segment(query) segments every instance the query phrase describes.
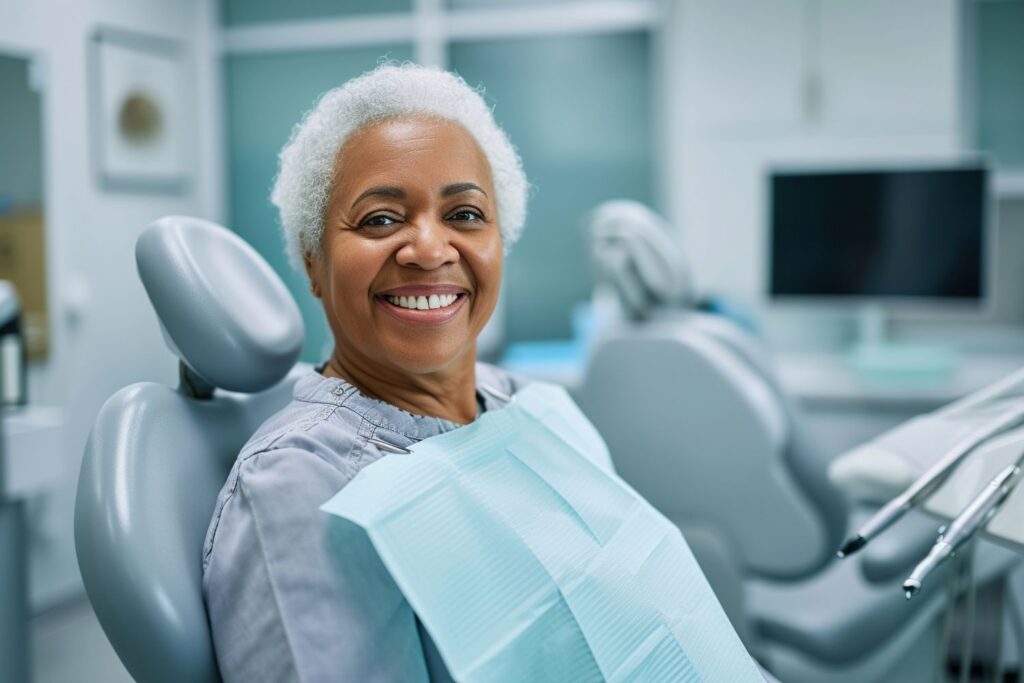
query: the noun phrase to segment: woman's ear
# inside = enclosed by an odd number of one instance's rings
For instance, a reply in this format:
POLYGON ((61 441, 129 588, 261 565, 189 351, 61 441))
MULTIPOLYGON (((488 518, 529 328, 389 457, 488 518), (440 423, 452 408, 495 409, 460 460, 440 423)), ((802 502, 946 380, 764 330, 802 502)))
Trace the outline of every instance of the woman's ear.
POLYGON ((308 252, 306 252, 303 257, 305 269, 310 281, 310 290, 314 297, 321 298, 321 290, 319 278, 320 273, 315 261, 315 257, 308 252))

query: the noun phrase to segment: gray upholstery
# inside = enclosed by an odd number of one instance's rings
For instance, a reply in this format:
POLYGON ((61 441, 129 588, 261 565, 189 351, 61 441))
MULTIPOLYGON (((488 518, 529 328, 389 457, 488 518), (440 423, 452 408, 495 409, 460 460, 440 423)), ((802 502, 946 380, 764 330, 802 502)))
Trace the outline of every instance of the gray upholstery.
MULTIPOLYGON (((687 323, 725 345, 739 356, 770 386, 786 415, 790 433, 790 443, 785 452, 790 471, 813 500, 828 529, 828 548, 837 547, 849 525, 850 508, 844 496, 827 475, 827 460, 816 453, 814 444, 805 432, 799 407, 780 386, 770 360, 763 348, 748 332, 720 316, 693 314, 687 318, 687 323)), ((922 513, 910 512, 892 532, 881 536, 860 554, 860 568, 868 582, 884 583, 903 578, 926 553, 937 538, 938 522, 922 513)), ((831 553, 823 559, 831 561, 831 553)))
POLYGON ((926 595, 922 591, 920 602, 903 600, 897 585, 883 585, 868 583, 862 576, 856 562, 835 562, 809 581, 785 585, 755 580, 748 582, 750 607, 754 612, 757 629, 765 640, 783 643, 820 661, 838 664, 865 657, 889 639, 916 614, 944 596, 942 576, 936 576, 926 595), (834 609, 839 604, 843 610, 834 609))
MULTIPOLYGON (((938 537, 939 521, 918 511, 910 511, 888 532, 876 538, 863 550, 859 552, 860 560, 859 565, 865 579, 871 583, 888 584, 906 579, 912 569, 927 553, 938 537)), ((850 528, 860 527, 855 522, 850 528)), ((861 522, 867 520, 866 514, 861 522)))
POLYGON ((838 547, 847 531, 849 508, 846 498, 835 486, 828 476, 826 459, 821 457, 805 429, 800 409, 779 384, 773 365, 763 345, 748 332, 729 320, 717 315, 690 313, 685 322, 729 349, 760 377, 767 386, 784 415, 788 433, 788 441, 782 451, 788 471, 814 506, 824 528, 825 538, 825 550, 820 557, 819 564, 810 569, 818 569, 831 559, 834 548, 838 547))
POLYGON ((218 493, 241 447, 259 425, 289 401, 295 378, 310 368, 295 365, 303 334, 297 308, 281 281, 257 253, 228 230, 201 220, 175 217, 157 221, 141 235, 137 248, 138 269, 172 347, 188 369, 178 390, 151 383, 134 384, 119 391, 101 408, 87 445, 79 480, 75 514, 76 551, 87 593, 103 628, 129 673, 140 682, 219 681, 201 590, 203 542, 218 493))
MULTIPOLYGON (((927 594, 923 590, 911 601, 904 600, 899 586, 907 573, 887 582, 871 582, 857 562, 836 561, 805 582, 783 584, 755 579, 748 581, 747 603, 762 643, 799 653, 803 658, 828 665, 845 665, 855 662, 863 662, 876 655, 908 629, 919 630, 926 626, 922 623, 934 618, 945 603, 944 578, 951 566, 943 565, 929 581, 927 594)), ((988 542, 980 542, 976 550, 975 577, 979 585, 1003 574, 1019 562, 1019 556, 1013 551, 988 542)))
POLYGON ((237 235, 213 223, 190 217, 170 216, 156 221, 141 234, 136 245, 136 256, 140 277, 156 312, 172 350, 209 385, 233 391, 252 392, 267 388, 282 378, 295 364, 302 347, 303 329, 299 309, 284 284, 262 257, 237 235))
POLYGON ((607 333, 595 348, 577 399, 581 407, 605 438, 621 475, 677 525, 693 519, 720 529, 746 570, 764 576, 793 579, 809 574, 834 552, 829 531, 815 505, 783 460, 792 433, 788 418, 772 389, 749 364, 691 324, 695 314, 638 325, 625 325, 607 333), (751 520, 768 520, 769 528, 751 520))

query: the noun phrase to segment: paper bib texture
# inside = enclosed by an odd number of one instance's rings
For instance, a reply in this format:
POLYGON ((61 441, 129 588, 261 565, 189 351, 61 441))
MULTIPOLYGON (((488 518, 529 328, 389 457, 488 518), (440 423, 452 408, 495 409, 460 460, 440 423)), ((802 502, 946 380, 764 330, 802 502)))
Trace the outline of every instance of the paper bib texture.
POLYGON ((430 634, 452 675, 459 681, 707 681, 741 683, 763 680, 723 611, 678 529, 614 474, 605 443, 561 387, 536 382, 521 390, 506 408, 486 413, 474 423, 413 445, 412 453, 389 455, 367 467, 321 509, 362 526, 384 564, 430 634))

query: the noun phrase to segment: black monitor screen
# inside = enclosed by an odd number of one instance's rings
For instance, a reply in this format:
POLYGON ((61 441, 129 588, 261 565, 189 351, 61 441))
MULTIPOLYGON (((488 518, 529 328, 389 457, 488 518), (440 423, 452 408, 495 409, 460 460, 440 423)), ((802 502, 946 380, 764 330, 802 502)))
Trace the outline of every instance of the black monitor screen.
POLYGON ((771 179, 771 234, 770 293, 775 296, 907 297, 978 299, 983 297, 983 268, 986 171, 980 167, 933 170, 807 173, 776 172, 771 179))

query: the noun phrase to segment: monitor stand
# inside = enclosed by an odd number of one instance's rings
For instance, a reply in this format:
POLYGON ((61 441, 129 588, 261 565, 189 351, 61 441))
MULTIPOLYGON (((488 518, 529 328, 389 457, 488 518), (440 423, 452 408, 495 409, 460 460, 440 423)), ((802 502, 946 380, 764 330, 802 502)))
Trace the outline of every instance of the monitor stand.
POLYGON ((863 304, 858 314, 856 339, 849 352, 849 362, 854 371, 865 380, 877 383, 926 383, 940 381, 948 377, 957 364, 956 350, 950 346, 911 344, 891 341, 887 334, 887 313, 883 305, 876 303, 863 304))

